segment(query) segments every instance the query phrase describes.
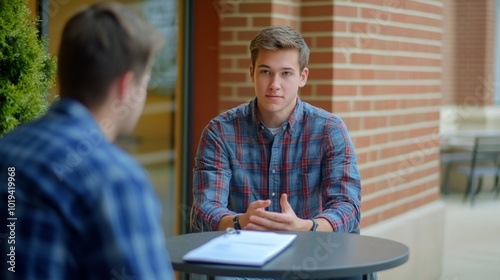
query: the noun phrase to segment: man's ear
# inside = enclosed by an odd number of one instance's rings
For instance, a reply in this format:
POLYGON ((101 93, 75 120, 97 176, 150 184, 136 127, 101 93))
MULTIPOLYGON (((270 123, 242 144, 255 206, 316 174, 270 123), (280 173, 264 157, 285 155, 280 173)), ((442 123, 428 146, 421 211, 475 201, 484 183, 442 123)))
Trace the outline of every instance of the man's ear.
POLYGON ((250 65, 249 69, 250 75, 250 79, 251 77, 252 82, 254 82, 254 70, 252 65, 250 65))
POLYGON ((116 81, 116 86, 118 97, 121 100, 125 100, 130 92, 130 91, 134 85, 134 74, 132 71, 128 71, 118 77, 116 81))
POLYGON ((309 71, 308 68, 304 68, 302 71, 299 84, 299 88, 300 87, 306 86, 305 85, 307 81, 309 71))

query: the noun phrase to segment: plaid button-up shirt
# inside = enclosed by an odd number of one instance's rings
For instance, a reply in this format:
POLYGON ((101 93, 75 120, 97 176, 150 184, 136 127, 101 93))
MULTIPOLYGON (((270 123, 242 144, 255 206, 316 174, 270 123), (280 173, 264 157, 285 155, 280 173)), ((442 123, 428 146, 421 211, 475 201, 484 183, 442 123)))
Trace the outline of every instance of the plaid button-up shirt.
POLYGON ((105 139, 95 120, 86 108, 76 101, 61 99, 46 115, 36 122, 18 128, 0 139, 0 217, 2 226, 0 230, 0 246, 1 250, 0 279, 175 279, 166 249, 160 217, 160 205, 144 170, 129 156, 105 139), (15 188, 9 190, 7 186, 8 176, 15 179, 15 188), (6 255, 13 251, 15 255, 13 264, 6 262, 6 255), (14 223, 14 227, 8 228, 3 224, 7 221, 14 223), (7 199, 12 201, 13 210, 8 209, 7 199), (9 269, 14 265, 15 272, 9 269), (8 236, 14 236, 9 241, 8 236))
POLYGON ((299 218, 326 218, 336 232, 359 232, 361 190, 359 173, 356 163, 356 158, 352 142, 344 123, 338 116, 303 102, 298 98, 296 107, 287 122, 283 124, 279 133, 275 135, 263 125, 258 115, 255 97, 251 102, 239 106, 217 116, 205 127, 200 140, 196 156, 193 180, 194 210, 194 223, 198 230, 217 230, 219 222, 223 216, 239 213, 244 213, 251 202, 261 199, 271 199, 271 204, 268 211, 281 212, 279 200, 282 193, 288 194, 290 204, 299 218))

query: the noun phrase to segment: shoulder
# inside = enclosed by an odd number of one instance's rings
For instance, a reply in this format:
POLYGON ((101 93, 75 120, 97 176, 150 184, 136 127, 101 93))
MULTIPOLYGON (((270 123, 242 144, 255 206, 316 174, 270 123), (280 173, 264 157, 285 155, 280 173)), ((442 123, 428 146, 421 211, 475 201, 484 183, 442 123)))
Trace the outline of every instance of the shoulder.
POLYGON ((142 167, 129 155, 106 139, 98 127, 86 126, 79 119, 69 120, 54 120, 47 116, 38 121, 18 128, 0 139, 0 157, 5 159, 4 164, 16 166, 16 169, 22 169, 24 175, 39 182, 40 188, 43 183, 49 188, 53 185, 63 186, 68 191, 80 193, 98 192, 100 187, 125 184, 148 184, 147 177, 142 167))
POLYGON ((342 118, 335 114, 324 109, 314 106, 309 103, 302 101, 302 108, 303 116, 304 120, 313 122, 317 123, 321 123, 324 125, 335 126, 344 125, 342 118))
POLYGON ((251 116, 251 106, 252 102, 248 103, 241 104, 226 111, 221 113, 213 119, 211 121, 218 122, 233 121, 237 119, 245 119, 251 116))
POLYGON ((253 101, 247 103, 241 104, 226 111, 221 113, 212 119, 210 121, 205 128, 212 130, 225 130, 230 128, 234 128, 235 125, 250 125, 253 121, 252 111, 253 101))

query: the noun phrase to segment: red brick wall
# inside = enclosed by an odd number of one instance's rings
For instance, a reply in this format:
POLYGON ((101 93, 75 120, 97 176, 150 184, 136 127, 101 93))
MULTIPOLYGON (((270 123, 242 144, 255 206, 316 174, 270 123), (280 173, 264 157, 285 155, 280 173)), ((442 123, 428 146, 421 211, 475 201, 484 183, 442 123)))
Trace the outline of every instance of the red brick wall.
POLYGON ((443 66, 443 105, 483 106, 492 104, 494 97, 494 83, 493 79, 494 61, 495 15, 495 0, 479 0, 475 1, 461 0, 444 0, 445 11, 444 30, 445 38, 443 56, 445 62, 443 66))
POLYGON ((455 102, 456 82, 455 70, 457 66, 455 58, 456 56, 456 45, 457 27, 455 23, 456 5, 456 0, 444 0, 443 7, 443 46, 442 53, 443 61, 442 65, 443 69, 442 78, 442 105, 450 105, 455 102))
POLYGON ((300 93, 303 100, 338 114, 344 119, 351 133, 358 156, 358 162, 362 177, 363 194, 362 207, 362 226, 371 225, 437 200, 439 196, 439 107, 441 103, 442 39, 443 6, 439 1, 358 0, 346 1, 254 1, 219 1, 228 5, 220 23, 219 36, 219 112, 251 99, 254 94, 248 71, 250 63, 248 45, 252 37, 262 28, 268 25, 289 25, 299 30, 306 40, 311 50, 309 83, 300 93))

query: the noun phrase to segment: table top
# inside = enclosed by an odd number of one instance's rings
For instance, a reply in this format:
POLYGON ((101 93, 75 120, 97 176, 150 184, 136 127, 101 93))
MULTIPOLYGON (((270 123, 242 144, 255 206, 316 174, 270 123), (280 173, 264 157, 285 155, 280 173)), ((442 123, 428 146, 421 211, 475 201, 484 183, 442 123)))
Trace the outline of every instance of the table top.
POLYGON ((478 137, 490 137, 495 138, 500 137, 500 131, 496 130, 460 130, 456 131, 451 131, 445 132, 441 134, 441 139, 440 144, 441 148, 441 152, 456 151, 470 151, 474 148, 475 138, 478 137))
POLYGON ((407 246, 398 242, 381 238, 352 234, 317 232, 292 232, 298 235, 291 245, 263 266, 258 267, 235 265, 225 265, 183 261, 182 257, 191 250, 224 233, 225 232, 204 232, 185 234, 167 238, 166 243, 174 270, 189 273, 203 274, 211 276, 265 277, 286 279, 325 278, 331 278, 361 275, 396 267, 405 263, 409 258, 409 250, 407 246))

